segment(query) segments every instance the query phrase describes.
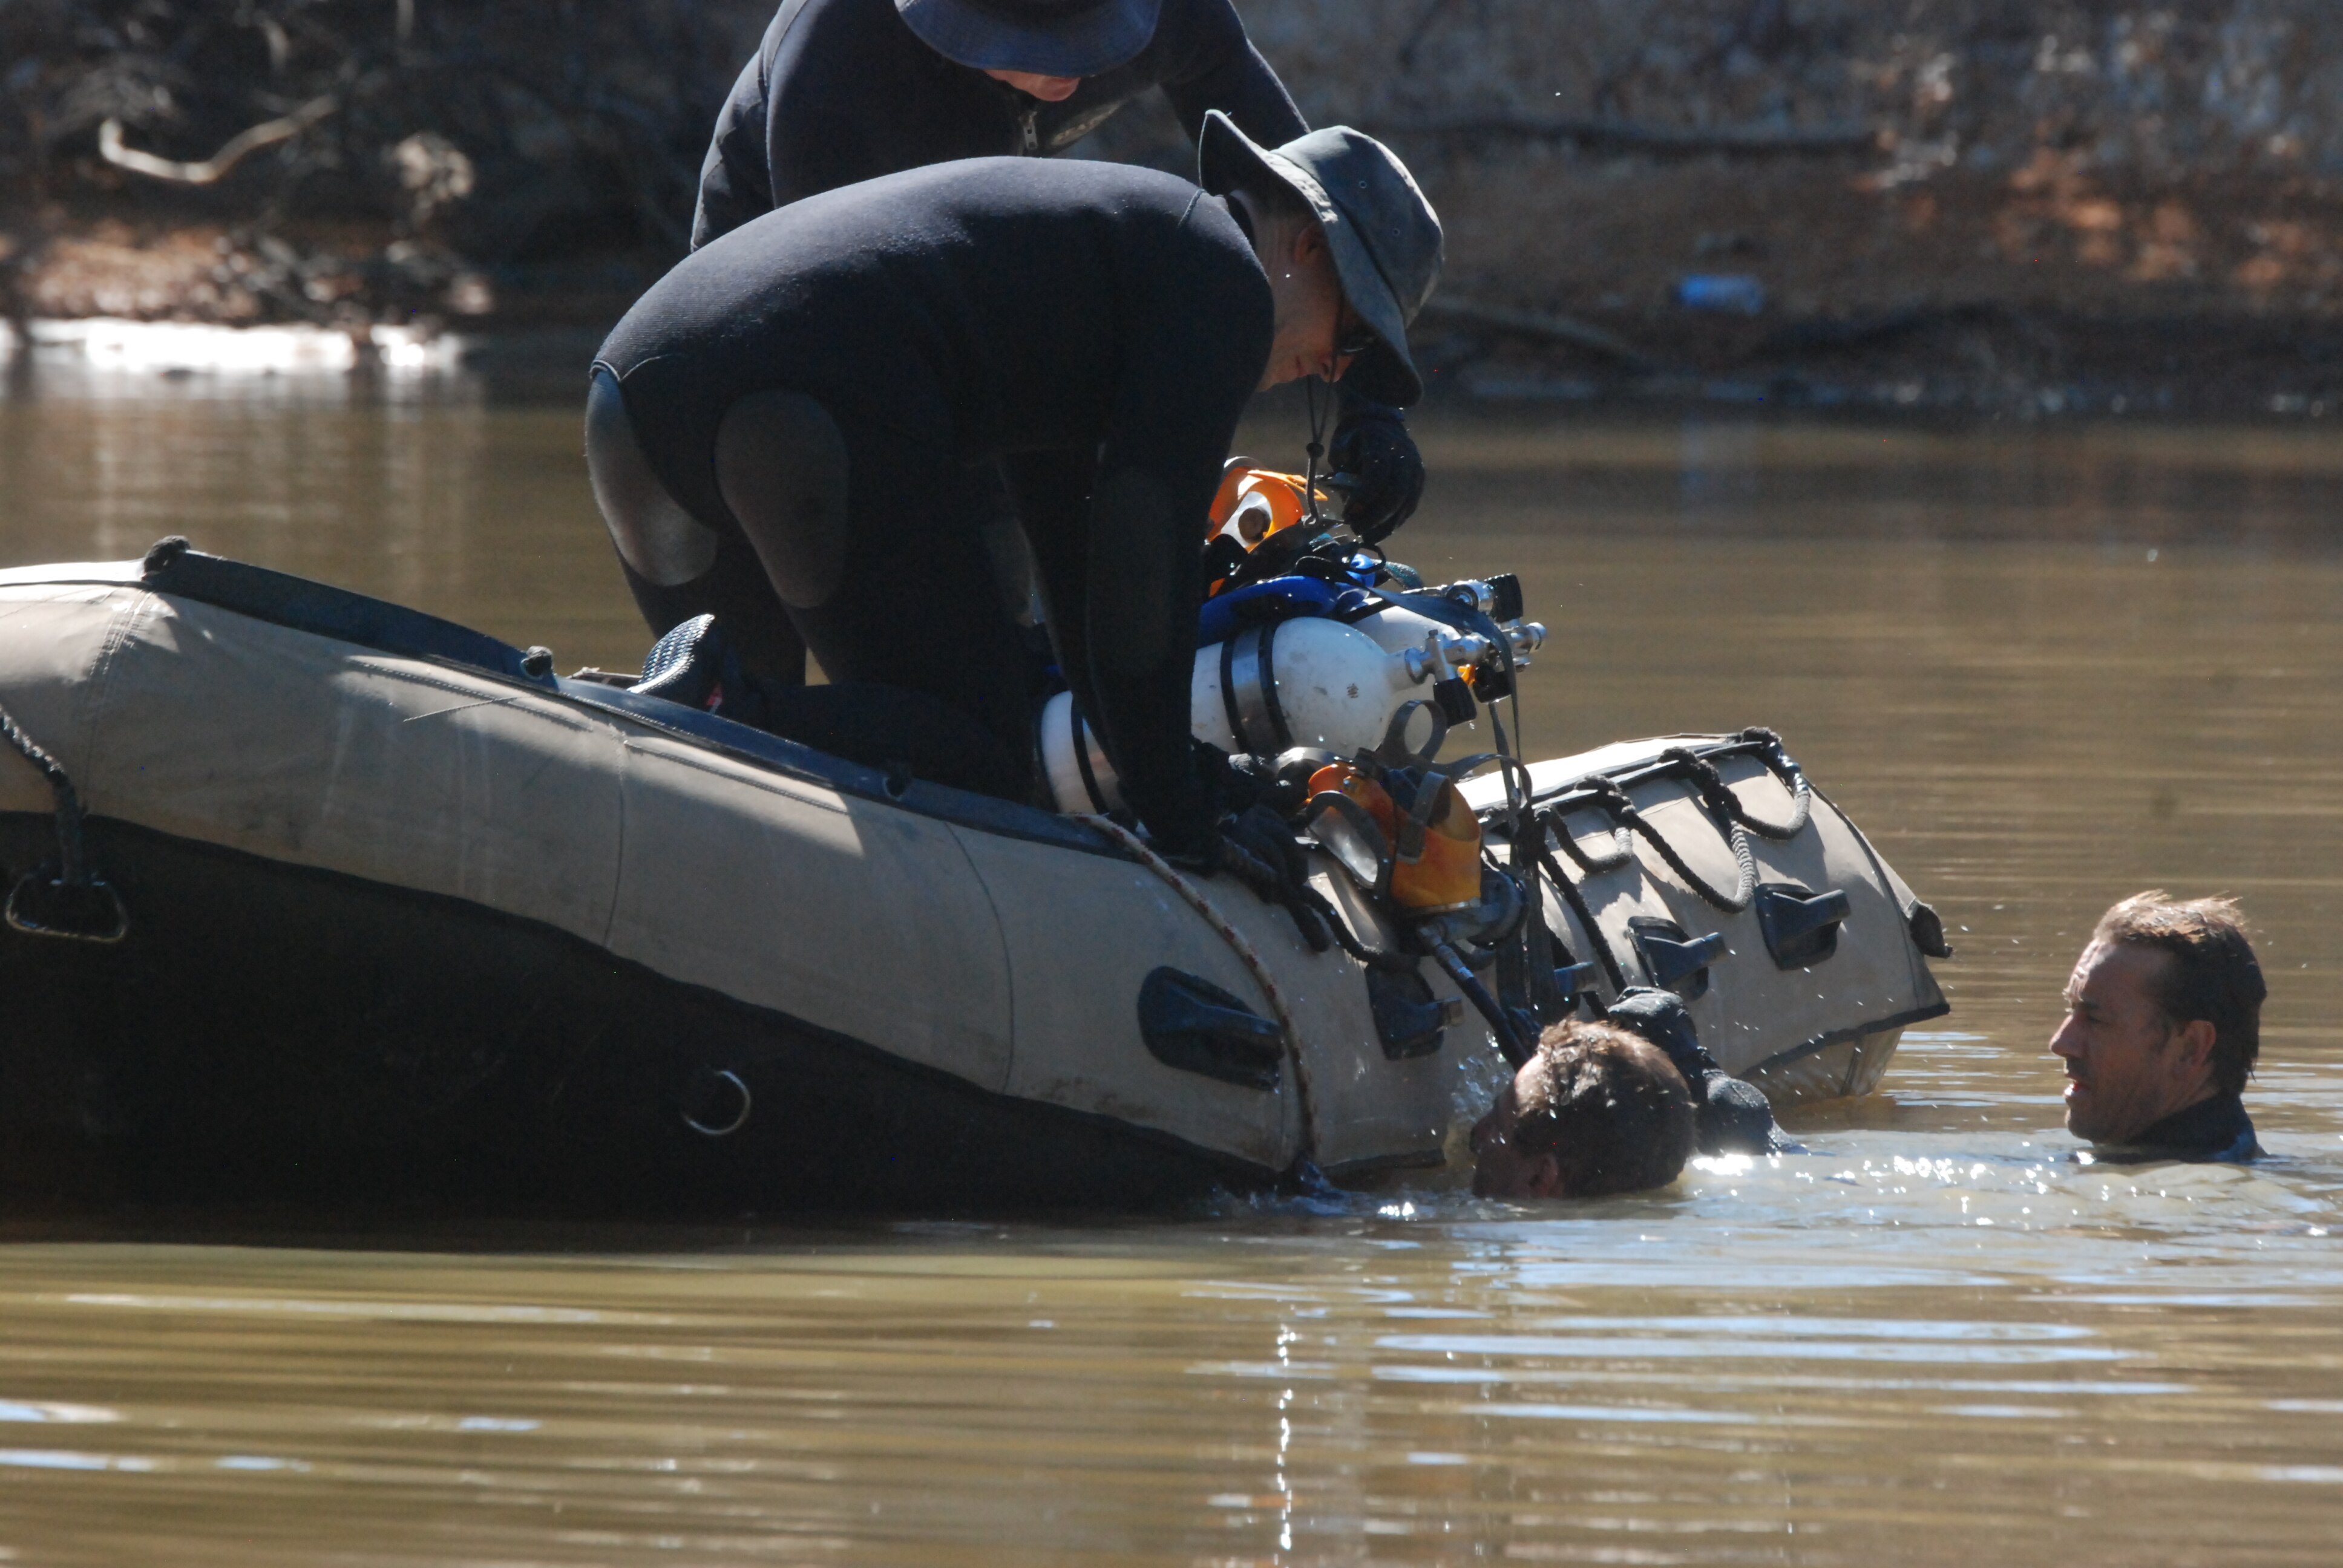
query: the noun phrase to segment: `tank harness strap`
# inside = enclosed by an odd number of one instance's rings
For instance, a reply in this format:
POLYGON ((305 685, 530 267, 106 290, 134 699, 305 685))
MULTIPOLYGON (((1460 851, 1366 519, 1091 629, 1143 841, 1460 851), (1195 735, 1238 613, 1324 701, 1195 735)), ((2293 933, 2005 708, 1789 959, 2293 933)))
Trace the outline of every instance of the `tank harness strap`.
POLYGON ((1243 716, 1236 696, 1234 665, 1236 638, 1232 635, 1220 643, 1220 668, 1221 691, 1225 715, 1232 735, 1242 751, 1249 753, 1256 750, 1245 729, 1243 716))
POLYGON ((1232 733, 1243 751, 1273 757, 1294 744, 1277 696, 1273 647, 1282 618, 1272 615, 1238 632, 1222 643, 1221 664, 1222 699, 1232 733))
POLYGON ((1299 1030, 1282 990, 1252 944, 1222 915, 1201 888, 1146 844, 1138 835, 1106 817, 1079 813, 1072 819, 1098 831, 1129 852, 1198 912, 1247 969, 1261 990, 1283 1033, 1296 1083, 1302 1158, 1314 1161, 1317 1147, 1312 1098, 1299 1030))
POLYGON ((128 931, 127 913, 119 896, 108 883, 93 873, 87 862, 82 810, 75 789, 63 767, 30 738, 5 709, 0 709, 0 736, 43 775, 53 789, 59 859, 25 873, 12 888, 4 909, 6 925, 23 933, 107 944, 120 942, 128 931))

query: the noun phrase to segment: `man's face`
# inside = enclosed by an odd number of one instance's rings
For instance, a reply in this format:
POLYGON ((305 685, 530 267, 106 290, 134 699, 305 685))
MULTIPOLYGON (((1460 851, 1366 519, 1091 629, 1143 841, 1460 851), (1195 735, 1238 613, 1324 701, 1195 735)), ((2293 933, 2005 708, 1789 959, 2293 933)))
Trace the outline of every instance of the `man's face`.
POLYGON ((2066 989, 2067 1016, 2050 1040, 2049 1048, 2066 1065, 2066 1125, 2077 1137, 2118 1144, 2212 1093, 2212 1024, 2200 1020, 2175 1029, 2157 1000, 2168 955, 2149 947, 2094 942, 2079 959, 2066 989))
POLYGON ((1314 224, 1303 224, 1264 263, 1273 294, 1273 340, 1260 389, 1315 375, 1330 382, 1339 379, 1352 360, 1342 348, 1359 335, 1358 322, 1343 297, 1340 278, 1322 230, 1314 224))
POLYGON ((1473 1189, 1475 1196, 1513 1199, 1554 1196, 1560 1185, 1560 1165, 1552 1152, 1525 1157, 1514 1141, 1525 1098, 1534 1102, 1550 1089, 1545 1063, 1534 1056, 1501 1091, 1491 1111, 1473 1127, 1469 1142, 1476 1156, 1473 1189))

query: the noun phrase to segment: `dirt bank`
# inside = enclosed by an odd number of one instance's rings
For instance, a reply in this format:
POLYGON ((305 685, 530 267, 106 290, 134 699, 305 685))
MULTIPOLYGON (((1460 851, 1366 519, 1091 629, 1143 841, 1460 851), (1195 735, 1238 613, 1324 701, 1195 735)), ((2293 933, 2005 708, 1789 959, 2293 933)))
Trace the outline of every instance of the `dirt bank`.
MULTIPOLYGON (((1440 387, 1488 397, 1714 398, 1999 411, 2323 414, 2343 387, 2343 12, 2325 0, 2208 0, 2180 5, 2004 0, 1584 0, 1563 12, 1546 0, 1250 0, 1248 22, 1314 121, 1367 125, 1402 149, 1450 226, 1443 305, 1422 327, 1440 387)), ((234 320, 443 320, 488 327, 606 321, 676 254, 708 118, 766 16, 760 5, 460 3, 219 8, 52 2, 0 11, 14 116, 0 108, 0 240, 13 312, 234 320), (140 155, 203 171, 240 134, 285 131, 202 186, 140 166, 140 155)), ((1085 151, 1179 166, 1186 152, 1169 115, 1152 106, 1121 116, 1085 151)))

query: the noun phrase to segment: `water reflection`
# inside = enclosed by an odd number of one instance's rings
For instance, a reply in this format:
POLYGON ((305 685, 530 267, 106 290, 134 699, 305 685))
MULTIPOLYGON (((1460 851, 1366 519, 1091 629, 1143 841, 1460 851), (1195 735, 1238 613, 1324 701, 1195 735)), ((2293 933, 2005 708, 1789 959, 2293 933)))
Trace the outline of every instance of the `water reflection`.
MULTIPOLYGON (((1946 917, 1960 956, 1939 968, 1956 1010, 1906 1041, 1881 1096, 1804 1117, 1805 1154, 1698 1162, 1667 1192, 1554 1208, 1477 1202, 1439 1180, 1338 1199, 1235 1201, 1172 1221, 664 1228, 428 1223, 400 1214, 9 1212, 0 1231, 0 1561, 636 1561, 653 1554, 835 1563, 1452 1563, 1475 1556, 1680 1563, 2328 1561, 2343 1469, 2343 1097, 2338 1097, 2343 733, 2327 719, 2343 653, 2343 562, 2330 517, 2343 447, 2306 433, 2112 428, 1945 431, 1746 423, 1425 422, 1435 485, 1403 547, 1432 572, 1516 568, 1555 637, 1526 684, 1531 749, 1550 753, 1628 734, 1768 722, 1946 917), (2154 884, 2242 896, 2272 980, 2262 1071, 2247 1095, 2272 1160, 2252 1168, 2079 1164, 2044 1045, 2075 950, 2112 898, 2154 884)), ((584 487, 574 407, 487 397, 478 386, 80 384, 0 402, 0 558, 136 555, 159 533, 392 596, 588 663, 621 664, 642 648, 584 487)), ((1459 1095, 1486 1092, 1488 1060, 1459 1059, 1459 1095)), ((1246 434, 1257 455, 1293 445, 1273 418, 1246 434)))

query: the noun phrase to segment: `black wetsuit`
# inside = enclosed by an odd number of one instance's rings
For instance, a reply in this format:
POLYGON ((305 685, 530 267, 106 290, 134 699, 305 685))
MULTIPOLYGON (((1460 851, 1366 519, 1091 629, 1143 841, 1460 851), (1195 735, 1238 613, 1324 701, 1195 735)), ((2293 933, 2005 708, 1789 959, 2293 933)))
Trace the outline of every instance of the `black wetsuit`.
POLYGON ((1308 131, 1277 76, 1250 43, 1231 0, 1164 0, 1154 36, 1138 56, 1111 71, 1087 80, 1064 102, 1046 105, 935 52, 902 22, 891 0, 784 0, 721 111, 702 172, 691 241, 696 247, 774 208, 832 188, 934 163, 977 156, 1047 155, 1062 151, 1144 91, 1161 86, 1192 140, 1207 110, 1220 108, 1257 141, 1274 147, 1308 131))
POLYGON ((2237 1092, 2219 1092, 2161 1120, 2119 1146, 2094 1150, 2097 1161, 2117 1163, 2165 1161, 2245 1162, 2262 1155, 2250 1118, 2237 1092))
MULTIPOLYGON (((612 332, 597 358, 598 374, 614 376, 641 453, 673 501, 726 541, 708 578, 724 578, 720 618, 789 618, 833 682, 916 692, 967 721, 993 754, 973 774, 1004 794, 1030 785, 1033 692, 1019 633, 993 588, 980 537, 985 471, 1004 467, 1034 557, 1060 667, 1107 744, 1133 810, 1174 849, 1201 833, 1204 803, 1190 756, 1189 693, 1202 574, 1198 539, 1236 423, 1267 361, 1273 317, 1269 283, 1227 204, 1170 175, 1106 163, 987 158, 913 170, 790 204, 701 248, 652 287, 612 332), (835 425, 844 455, 842 568, 816 593, 789 584, 820 546, 781 508, 771 518, 739 516, 718 475, 719 427, 743 399, 780 390, 807 395, 835 425)), ((636 583, 654 624, 669 618, 658 596, 710 603, 706 578, 668 591, 636 583)), ((844 749, 876 761, 890 738, 865 731, 844 749)))

